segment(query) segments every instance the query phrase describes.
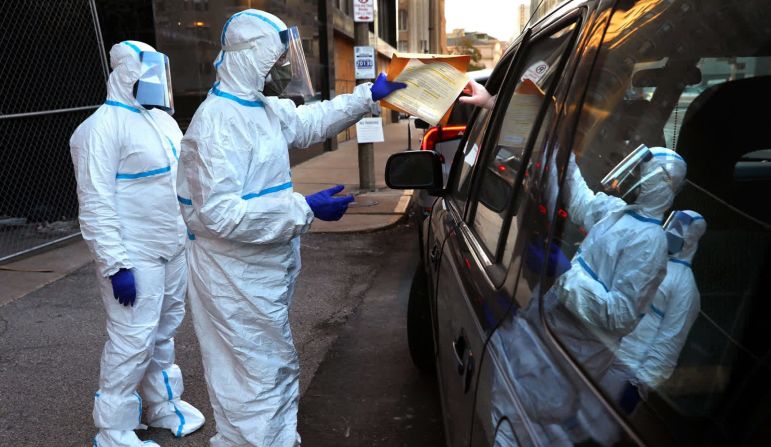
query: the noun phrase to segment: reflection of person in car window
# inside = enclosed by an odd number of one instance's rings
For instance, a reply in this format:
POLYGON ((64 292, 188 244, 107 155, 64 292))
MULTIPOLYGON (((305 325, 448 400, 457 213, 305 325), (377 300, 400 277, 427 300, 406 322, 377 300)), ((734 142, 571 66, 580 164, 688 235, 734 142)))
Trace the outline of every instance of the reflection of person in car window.
POLYGON ((602 382, 604 387, 617 401, 627 413, 631 413, 638 401, 641 393, 644 397, 648 388, 655 388, 671 376, 690 330, 698 315, 700 308, 700 295, 690 266, 698 247, 699 240, 706 231, 707 225, 703 217, 694 211, 673 211, 664 227, 668 241, 669 259, 666 276, 656 292, 653 301, 632 333, 624 337, 616 354, 616 360, 602 382))
MULTIPOLYGON (((642 144, 608 173, 601 183, 611 195, 604 192, 595 193, 587 185, 572 156, 567 169, 563 196, 567 204, 570 219, 588 231, 571 262, 571 268, 560 276, 544 298, 544 308, 547 320, 567 348, 592 377, 599 379, 604 376, 611 364, 621 338, 631 332, 650 303, 666 272, 667 239, 661 225, 664 214, 670 207, 685 178, 687 164, 677 153, 665 148, 648 148, 642 144)), ((596 405, 594 397, 581 397, 576 421, 566 422, 575 437, 583 438, 591 434, 597 441, 610 431, 603 428, 604 411, 596 405)))

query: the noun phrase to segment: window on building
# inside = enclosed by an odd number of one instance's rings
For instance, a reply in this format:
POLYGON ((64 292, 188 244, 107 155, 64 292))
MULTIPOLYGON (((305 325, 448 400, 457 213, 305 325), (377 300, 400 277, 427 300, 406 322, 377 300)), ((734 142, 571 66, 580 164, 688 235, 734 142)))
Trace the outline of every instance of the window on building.
POLYGON ((408 41, 404 40, 399 40, 398 43, 397 50, 401 52, 408 52, 409 50, 409 48, 408 41))
POLYGON ((405 9, 400 9, 398 13, 398 23, 399 31, 407 31, 408 29, 408 13, 405 9))

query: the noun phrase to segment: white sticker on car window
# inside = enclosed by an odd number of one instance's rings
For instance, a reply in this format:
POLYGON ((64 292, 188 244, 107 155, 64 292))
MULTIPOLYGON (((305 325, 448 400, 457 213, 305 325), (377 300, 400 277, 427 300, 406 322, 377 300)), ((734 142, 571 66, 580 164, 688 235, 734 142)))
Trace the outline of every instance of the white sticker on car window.
POLYGON ((478 151, 478 147, 476 143, 474 143, 470 151, 466 154, 464 158, 464 162, 470 166, 474 165, 476 160, 478 151))
POLYGON ((523 80, 528 79, 536 83, 543 77, 548 70, 549 66, 545 61, 538 61, 530 66, 521 77, 522 82, 523 80))

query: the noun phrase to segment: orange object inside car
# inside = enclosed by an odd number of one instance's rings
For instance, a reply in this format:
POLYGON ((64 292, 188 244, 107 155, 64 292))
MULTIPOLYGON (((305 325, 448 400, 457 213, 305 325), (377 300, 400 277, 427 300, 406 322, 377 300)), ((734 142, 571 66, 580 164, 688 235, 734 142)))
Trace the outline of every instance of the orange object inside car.
POLYGON ((421 150, 434 150, 437 143, 454 139, 463 135, 467 126, 463 125, 452 125, 450 126, 438 126, 430 128, 425 134, 421 143, 421 150))

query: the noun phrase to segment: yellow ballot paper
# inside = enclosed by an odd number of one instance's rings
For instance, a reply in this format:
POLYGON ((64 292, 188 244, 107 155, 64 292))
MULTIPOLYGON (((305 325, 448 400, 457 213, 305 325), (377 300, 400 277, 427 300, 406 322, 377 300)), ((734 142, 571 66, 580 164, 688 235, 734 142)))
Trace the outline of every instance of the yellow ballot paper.
POLYGON ((523 148, 532 128, 533 123, 533 119, 537 114, 543 102, 544 92, 534 83, 529 79, 524 79, 517 87, 509 102, 506 113, 499 136, 499 145, 514 148, 523 148))
POLYGON ((380 101, 383 106, 419 117, 431 125, 435 125, 440 122, 444 122, 452 105, 468 82, 465 72, 470 56, 446 56, 407 54, 396 54, 392 59, 388 74, 388 80, 406 83, 408 88, 398 90, 388 96, 387 100, 380 101))

